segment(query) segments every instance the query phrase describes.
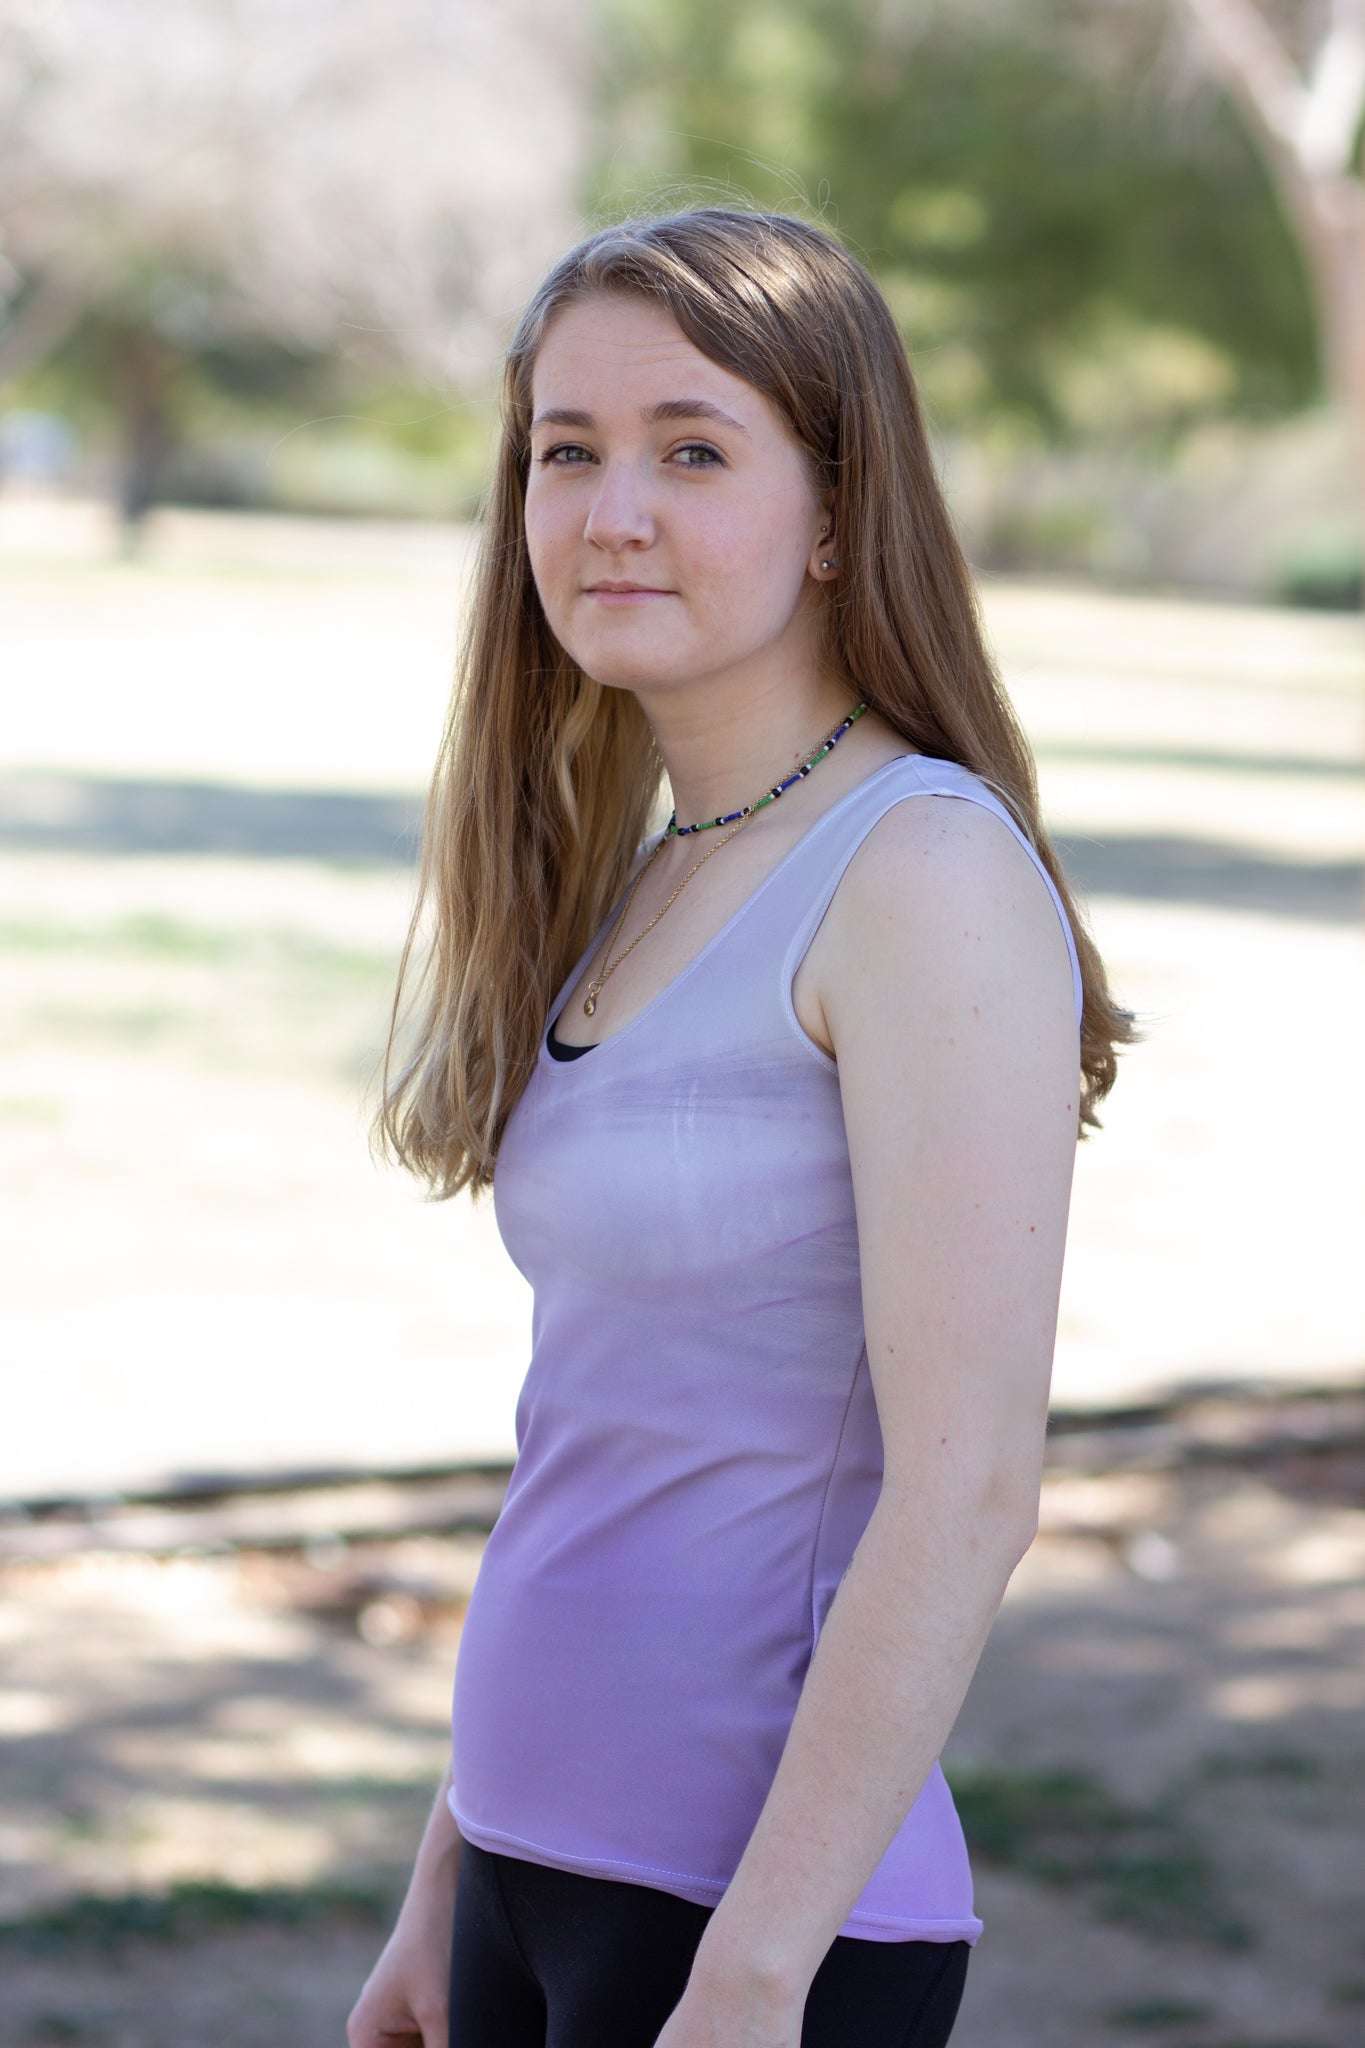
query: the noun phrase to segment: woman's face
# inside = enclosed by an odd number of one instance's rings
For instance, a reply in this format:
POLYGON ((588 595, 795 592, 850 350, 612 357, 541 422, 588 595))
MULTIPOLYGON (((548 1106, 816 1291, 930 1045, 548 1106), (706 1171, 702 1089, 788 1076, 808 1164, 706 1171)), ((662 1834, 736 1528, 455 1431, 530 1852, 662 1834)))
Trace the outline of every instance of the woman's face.
POLYGON ((558 641, 585 672, 604 685, 649 690, 795 658, 809 663, 821 560, 834 544, 819 529, 829 518, 812 488, 806 462, 787 426, 764 395, 693 347, 667 311, 637 296, 600 294, 567 306, 553 317, 534 364, 532 450, 524 513, 530 561, 544 611, 558 641))

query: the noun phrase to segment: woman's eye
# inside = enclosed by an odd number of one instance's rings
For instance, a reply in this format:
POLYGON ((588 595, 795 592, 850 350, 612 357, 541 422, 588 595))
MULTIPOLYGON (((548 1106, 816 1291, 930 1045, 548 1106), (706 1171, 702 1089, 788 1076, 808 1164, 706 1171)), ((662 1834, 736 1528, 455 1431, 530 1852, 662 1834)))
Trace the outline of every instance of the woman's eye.
POLYGON ((559 444, 548 449, 537 458, 540 465, 558 464, 560 466, 574 466, 580 461, 590 461, 592 457, 591 452, 580 444, 559 444))
MULTIPOLYGON (((688 443, 674 449, 667 459, 680 467, 693 468, 724 466, 724 459, 718 450, 706 443, 688 443)), ((595 453, 583 445, 566 443, 553 445, 535 458, 537 466, 578 466, 596 461, 595 453)))

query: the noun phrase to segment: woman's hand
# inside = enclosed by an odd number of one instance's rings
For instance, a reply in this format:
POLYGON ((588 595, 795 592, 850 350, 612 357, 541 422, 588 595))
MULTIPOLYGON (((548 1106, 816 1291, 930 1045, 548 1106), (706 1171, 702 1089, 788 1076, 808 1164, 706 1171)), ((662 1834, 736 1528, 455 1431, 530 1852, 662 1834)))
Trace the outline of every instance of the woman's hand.
POLYGON ((399 1923, 379 1958, 348 2018, 346 2033, 348 2048, 447 2048, 449 1948, 449 1933, 443 1942, 434 1928, 423 1931, 399 1923))
POLYGON ((451 1779, 448 1767, 437 1793, 415 1861, 413 1875, 395 1927, 347 2020, 348 2048, 447 2048, 453 1907, 458 1881, 461 1840, 447 1803, 451 1779))
POLYGON ((806 1999, 793 1990, 762 1987, 750 1982, 714 1978, 695 1969, 681 2000, 657 2038, 656 2048, 799 2048, 806 1999))
POLYGON ((752 2015, 748 2021, 737 2015, 726 2016, 691 2008, 686 1997, 676 2009, 657 2038, 656 2048, 799 2048, 802 2026, 801 2016, 789 2023, 779 2024, 752 2015))

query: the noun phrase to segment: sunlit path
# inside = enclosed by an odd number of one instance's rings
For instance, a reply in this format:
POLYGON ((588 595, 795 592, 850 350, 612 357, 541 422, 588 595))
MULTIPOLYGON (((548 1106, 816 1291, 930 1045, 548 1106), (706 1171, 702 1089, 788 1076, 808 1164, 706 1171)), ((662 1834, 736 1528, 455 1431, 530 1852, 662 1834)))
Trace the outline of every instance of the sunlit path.
MULTIPOLYGON (((406 857, 445 707, 467 533, 159 514, 144 562, 111 559, 93 516, 21 518, 0 516, 0 569, 10 677, 0 749, 0 937, 6 984, 0 1154, 12 1264, 3 1342, 21 1388, 0 1493, 116 1488, 194 1473, 430 1463, 505 1452, 529 1334, 529 1298, 496 1237, 490 1205, 424 1206, 403 1178, 373 1167, 364 1145, 363 1091, 379 1047, 411 889, 406 857)), ((1094 1143, 1081 1148, 1054 1383, 1059 1405, 1104 1405, 1202 1380, 1336 1380, 1365 1363, 1365 1172, 1345 1134, 1365 1128, 1365 1086, 1347 1046, 1365 1005, 1365 950, 1354 911, 1365 844, 1361 752, 1365 643, 1358 620, 989 581, 986 609, 1013 691, 1037 747, 1049 819, 1083 885, 1119 991, 1148 1024, 1094 1143)))

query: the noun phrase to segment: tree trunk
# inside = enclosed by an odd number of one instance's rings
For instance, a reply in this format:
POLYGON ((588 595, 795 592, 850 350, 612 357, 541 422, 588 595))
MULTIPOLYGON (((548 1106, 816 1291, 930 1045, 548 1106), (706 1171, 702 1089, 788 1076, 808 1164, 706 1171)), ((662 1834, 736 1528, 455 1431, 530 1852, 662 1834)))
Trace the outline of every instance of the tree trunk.
POLYGON ((1365 180, 1340 180, 1319 194, 1319 210, 1323 218, 1321 237, 1324 247, 1320 293, 1323 328, 1325 368, 1330 388, 1353 420, 1356 446, 1356 471, 1363 537, 1365 533, 1365 180))
POLYGON ((1340 410, 1353 442, 1358 514, 1363 550, 1365 546, 1365 180, 1347 175, 1308 180, 1299 172, 1271 162, 1305 262, 1315 310, 1323 384, 1333 404, 1340 410))
POLYGON ((123 436, 117 479, 117 499, 126 545, 135 547, 145 516, 158 499, 172 439, 169 403, 171 356, 158 335, 145 331, 127 333, 115 353, 123 436))
POLYGON ((1305 263, 1314 303, 1323 380, 1332 402, 1340 409, 1352 441, 1361 544, 1365 553, 1365 176, 1359 164, 1359 130, 1365 111, 1365 0, 1334 0, 1324 36, 1307 77, 1299 73, 1269 23, 1250 0, 1180 0, 1214 72, 1245 115, 1279 193, 1305 263))

